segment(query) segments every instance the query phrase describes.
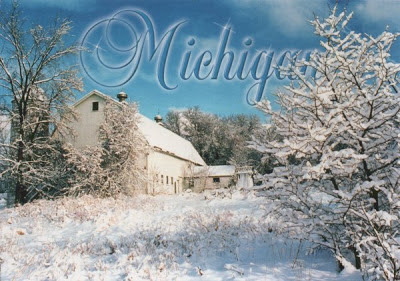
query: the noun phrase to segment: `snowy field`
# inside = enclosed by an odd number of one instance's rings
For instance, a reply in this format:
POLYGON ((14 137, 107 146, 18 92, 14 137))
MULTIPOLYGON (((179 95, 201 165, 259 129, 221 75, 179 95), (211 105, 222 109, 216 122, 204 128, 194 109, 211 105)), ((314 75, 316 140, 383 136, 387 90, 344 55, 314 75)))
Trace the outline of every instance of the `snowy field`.
POLYGON ((13 209, 3 209, 0 213, 0 256, 3 260, 0 280, 198 280, 316 280, 320 281, 337 280, 361 280, 360 275, 346 272, 338 274, 334 260, 327 251, 322 251, 306 256, 307 245, 290 240, 269 232, 268 218, 264 218, 266 203, 265 198, 258 198, 253 195, 246 195, 236 192, 229 198, 212 197, 201 194, 191 194, 151 197, 141 196, 134 199, 124 197, 116 199, 97 199, 90 197, 52 201, 40 201, 13 209))

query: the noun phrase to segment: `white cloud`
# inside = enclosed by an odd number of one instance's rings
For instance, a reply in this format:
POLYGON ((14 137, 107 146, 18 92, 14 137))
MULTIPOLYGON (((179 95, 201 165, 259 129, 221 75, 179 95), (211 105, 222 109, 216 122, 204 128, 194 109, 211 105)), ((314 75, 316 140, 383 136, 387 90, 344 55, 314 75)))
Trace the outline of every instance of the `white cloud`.
POLYGON ((196 44, 195 48, 199 50, 209 50, 214 51, 218 48, 219 44, 219 38, 217 37, 208 37, 210 38, 204 37, 200 37, 196 38, 196 44))
POLYGON ((96 0, 23 0, 20 2, 24 5, 28 5, 32 7, 50 7, 59 8, 72 11, 82 10, 89 7, 93 6, 96 2, 96 0))
POLYGON ((169 107, 168 110, 168 111, 177 112, 183 112, 188 110, 188 108, 186 107, 177 107, 171 106, 173 107, 169 107))
POLYGON ((157 81, 157 78, 155 74, 145 73, 142 69, 142 71, 139 70, 136 75, 138 78, 139 79, 144 80, 142 81, 153 83, 157 81))
POLYGON ((397 25, 398 19, 400 12, 400 1, 394 0, 384 0, 380 1, 372 0, 367 0, 357 4, 355 8, 357 18, 360 17, 369 21, 376 22, 384 21, 387 23, 391 22, 397 25))
POLYGON ((251 10, 255 13, 261 13, 266 15, 269 24, 272 24, 283 33, 291 36, 295 35, 299 36, 303 32, 311 30, 309 20, 313 19, 313 13, 321 15, 323 10, 328 10, 328 4, 324 1, 294 0, 278 0, 280 1, 272 0, 225 0, 231 4, 233 3, 238 8, 251 10))

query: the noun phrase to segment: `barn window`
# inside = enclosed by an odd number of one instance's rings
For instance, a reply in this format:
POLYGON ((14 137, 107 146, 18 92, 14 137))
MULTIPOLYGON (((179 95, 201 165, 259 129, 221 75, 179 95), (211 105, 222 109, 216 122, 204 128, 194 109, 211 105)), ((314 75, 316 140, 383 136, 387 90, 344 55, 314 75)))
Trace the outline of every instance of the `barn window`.
POLYGON ((99 107, 99 102, 93 102, 92 105, 92 111, 98 111, 99 107))
POLYGON ((214 177, 213 180, 214 183, 219 183, 220 182, 220 178, 218 177, 214 177))
POLYGON ((171 178, 171 184, 173 184, 174 183, 173 178, 172 176, 171 178))
POLYGON ((164 178, 162 174, 161 176, 161 182, 163 185, 164 182, 164 178))

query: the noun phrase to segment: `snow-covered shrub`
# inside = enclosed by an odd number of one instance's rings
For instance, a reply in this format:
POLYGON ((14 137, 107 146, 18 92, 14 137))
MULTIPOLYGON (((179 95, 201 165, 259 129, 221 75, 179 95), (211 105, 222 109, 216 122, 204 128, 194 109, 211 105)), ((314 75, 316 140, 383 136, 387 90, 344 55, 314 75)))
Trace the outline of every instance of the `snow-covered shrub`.
POLYGON ((288 86, 277 94, 280 111, 273 111, 268 100, 259 104, 260 108, 270 116, 276 131, 284 139, 267 142, 260 139, 253 142, 253 146, 262 152, 274 154, 280 165, 263 178, 264 186, 269 189, 268 195, 276 201, 275 215, 287 222, 284 228, 299 238, 311 240, 315 245, 330 248, 341 265, 347 265, 351 261, 371 279, 399 280, 400 263, 398 257, 399 246, 398 242, 400 194, 399 175, 399 122, 400 100, 397 77, 400 65, 390 60, 390 50, 398 35, 386 31, 376 37, 355 33, 346 27, 353 14, 338 13, 334 7, 331 15, 321 22, 317 16, 312 22, 316 34, 321 37, 322 50, 313 52, 308 60, 300 60, 297 55, 292 56, 291 61, 282 71, 296 79, 288 86))
POLYGON ((66 148, 69 152, 67 158, 70 164, 70 168, 74 176, 68 192, 75 195, 83 194, 94 194, 100 196, 114 196, 120 193, 129 194, 131 195, 143 190, 146 185, 145 163, 144 159, 147 147, 144 138, 138 130, 138 110, 136 104, 107 102, 104 111, 104 121, 99 130, 99 146, 88 147, 82 151, 71 147, 66 148))
MULTIPOLYGON (((122 195, 115 197, 100 198, 88 195, 77 198, 66 197, 55 200, 37 200, 19 207, 2 211, 0 225, 0 258, 4 259, 2 278, 8 280, 176 280, 188 275, 193 275, 195 267, 202 272, 207 280, 225 279, 227 278, 213 278, 213 269, 216 262, 221 263, 221 269, 227 263, 237 264, 239 259, 250 258, 243 251, 249 251, 249 255, 255 256, 254 242, 266 240, 265 226, 260 217, 251 214, 255 205, 263 204, 262 200, 250 202, 245 209, 238 208, 243 202, 215 200, 215 206, 210 208, 207 202, 199 200, 200 196, 193 198, 185 198, 181 196, 152 197, 144 195, 133 197, 122 195)), ((265 255, 265 248, 256 253, 261 256, 265 255)), ((274 251, 285 251, 278 246, 274 251)), ((233 265, 226 270, 235 271, 233 265)), ((268 240, 268 245, 277 243, 268 240)))

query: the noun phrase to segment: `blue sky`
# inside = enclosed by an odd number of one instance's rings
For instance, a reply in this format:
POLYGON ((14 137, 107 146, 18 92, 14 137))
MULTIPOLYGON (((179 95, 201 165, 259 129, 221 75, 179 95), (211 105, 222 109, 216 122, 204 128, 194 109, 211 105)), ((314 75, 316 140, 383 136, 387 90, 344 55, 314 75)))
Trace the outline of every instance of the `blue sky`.
MULTIPOLYGON (((186 21, 177 31, 172 44, 166 76, 170 84, 177 85, 176 89, 171 91, 165 90, 159 85, 156 74, 157 63, 153 61, 143 61, 134 77, 122 86, 116 87, 104 87, 91 80, 86 74, 82 73, 85 90, 79 97, 93 89, 97 89, 114 97, 120 90, 128 93, 130 99, 139 102, 141 112, 150 117, 158 113, 163 115, 171 109, 181 109, 198 105, 205 111, 223 115, 243 113, 262 115, 254 108, 246 103, 246 92, 256 82, 250 77, 242 81, 238 79, 227 80, 220 77, 216 80, 208 79, 200 81, 193 77, 185 81, 179 78, 179 73, 184 53, 190 49, 195 56, 208 49, 215 59, 217 49, 223 27, 228 24, 233 31, 227 48, 235 53, 237 59, 242 50, 249 50, 249 60, 261 50, 273 51, 276 58, 281 53, 288 50, 311 50, 319 47, 319 39, 313 33, 312 26, 306 21, 313 18, 313 12, 323 18, 336 1, 318 0, 310 1, 300 0, 145 0, 20 0, 27 21, 44 25, 50 23, 55 15, 70 18, 73 22, 73 29, 69 40, 80 42, 90 27, 124 9, 140 9, 150 16, 155 26, 157 39, 161 38, 170 26, 182 21, 186 21), (248 38, 252 38, 252 44, 249 48, 243 44, 248 38), (191 47, 187 44, 191 38, 195 38, 195 45, 191 47)), ((400 11, 400 1, 393 0, 381 1, 376 0, 360 1, 340 1, 341 8, 345 7, 355 13, 348 27, 359 32, 376 35, 383 31, 388 24, 391 32, 400 32, 400 22, 398 18, 400 11)), ((133 41, 131 34, 122 21, 112 30, 111 38, 116 45, 123 47, 129 46, 133 41)), ((119 72, 96 68, 96 78, 102 81, 113 81, 127 74, 131 70, 129 66, 119 72)), ((273 76, 268 80, 264 93, 264 98, 271 98, 276 89, 290 82, 286 79, 280 81, 273 76)), ((114 52, 102 47, 105 62, 117 64, 126 60, 123 53, 114 52)), ((91 35, 89 44, 103 46, 105 42, 100 31, 91 35)), ((392 60, 399 61, 400 51, 398 44, 393 47, 392 60)), ((129 17, 125 17, 135 28, 140 22, 129 17)))

